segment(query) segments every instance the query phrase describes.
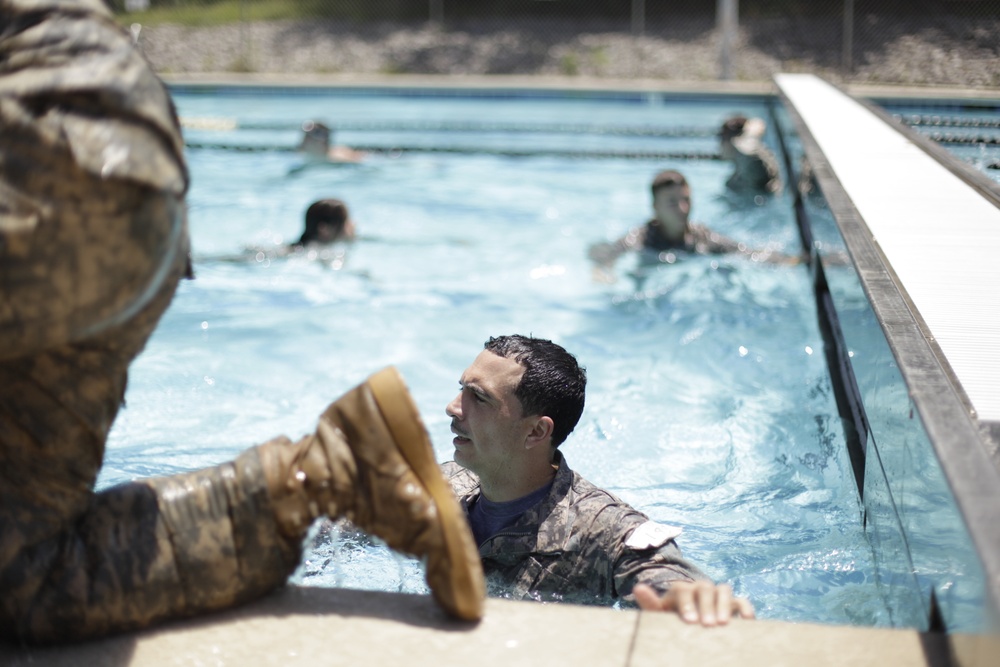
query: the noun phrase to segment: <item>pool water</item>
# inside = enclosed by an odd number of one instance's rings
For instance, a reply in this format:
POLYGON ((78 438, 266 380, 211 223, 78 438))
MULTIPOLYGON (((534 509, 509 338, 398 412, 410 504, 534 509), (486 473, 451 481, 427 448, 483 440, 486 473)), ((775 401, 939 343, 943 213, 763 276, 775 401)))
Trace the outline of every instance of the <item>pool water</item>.
MULTIPOLYGON (((873 562, 827 371, 807 267, 759 264, 742 257, 681 257, 671 265, 640 266, 633 256, 620 262, 615 283, 594 282, 585 252, 591 243, 615 238, 650 216, 649 182, 659 169, 679 168, 693 184, 693 218, 752 246, 773 246, 796 254, 800 246, 788 196, 743 202, 725 194, 726 165, 718 160, 685 158, 635 159, 585 156, 587 151, 652 150, 679 154, 716 151, 714 132, 728 114, 767 115, 766 102, 752 98, 701 100, 658 97, 458 96, 328 93, 205 94, 177 89, 174 97, 183 118, 228 118, 252 129, 187 129, 186 140, 215 147, 188 150, 192 184, 188 198, 196 280, 185 281, 131 374, 126 406, 113 429, 99 486, 215 465, 277 434, 299 437, 312 429, 325 406, 379 368, 394 363, 405 376, 430 432, 440 462, 453 456, 445 406, 458 391, 458 378, 491 334, 522 333, 553 339, 575 354, 588 371, 589 391, 583 419, 562 448, 572 468, 659 521, 684 526, 680 548, 712 577, 752 600, 761 618, 883 626, 892 623, 874 577, 873 562), (247 246, 264 247, 297 239, 307 204, 325 196, 347 201, 361 234, 339 271, 305 257, 230 261, 247 246), (386 147, 357 166, 308 166, 293 152, 298 124, 311 117, 359 129, 339 131, 338 143, 386 147), (428 122, 508 124, 501 130, 464 131, 420 129, 428 122), (685 128, 643 138, 621 132, 623 127, 685 128), (419 147, 462 146, 456 153, 420 151, 419 147), (519 157, 497 153, 511 147, 538 154, 519 157), (395 130, 364 129, 372 121, 387 121, 395 130), (546 153, 547 148, 582 152, 575 158, 546 153), (225 149, 249 145, 275 148, 250 152, 225 149), (554 127, 590 126, 586 135, 554 127)), ((409 592, 426 592, 420 564, 328 523, 316 525, 297 583, 409 592)))

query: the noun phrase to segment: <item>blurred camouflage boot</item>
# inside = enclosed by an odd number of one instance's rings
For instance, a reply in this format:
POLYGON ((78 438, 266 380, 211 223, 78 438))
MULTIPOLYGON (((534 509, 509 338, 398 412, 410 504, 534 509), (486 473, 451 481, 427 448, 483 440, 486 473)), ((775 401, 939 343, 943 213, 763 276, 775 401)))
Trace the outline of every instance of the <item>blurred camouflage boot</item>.
POLYGON ((329 406, 320 419, 316 433, 297 442, 273 441, 257 447, 280 530, 293 540, 301 540, 311 523, 319 516, 345 517, 362 530, 379 537, 394 549, 426 559, 426 578, 436 600, 447 612, 463 620, 481 619, 485 588, 481 562, 466 519, 434 457, 429 437, 400 374, 391 366, 379 372, 329 406))

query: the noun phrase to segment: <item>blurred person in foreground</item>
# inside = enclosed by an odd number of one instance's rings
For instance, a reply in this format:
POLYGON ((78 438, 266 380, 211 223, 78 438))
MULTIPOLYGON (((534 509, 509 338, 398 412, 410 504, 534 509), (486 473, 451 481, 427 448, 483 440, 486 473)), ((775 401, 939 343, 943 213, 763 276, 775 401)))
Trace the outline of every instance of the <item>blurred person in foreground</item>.
POLYGON ((466 621, 481 618, 485 589, 481 566, 467 522, 440 471, 420 416, 399 374, 389 366, 329 405, 312 433, 296 441, 280 436, 248 449, 232 461, 190 473, 134 481, 94 493, 109 431, 124 400, 129 364, 140 353, 190 267, 185 202, 188 180, 177 116, 167 91, 101 0, 0 0, 0 307, 0 639, 23 643, 66 642, 146 627, 165 619, 196 615, 246 602, 281 587, 299 563, 306 530, 320 516, 343 517, 400 551, 426 558, 426 577, 434 599, 450 615, 466 621))
POLYGON ((711 626, 727 624, 732 617, 754 618, 753 606, 746 599, 734 597, 728 584, 716 585, 682 555, 676 541, 682 529, 654 522, 610 493, 593 485, 571 469, 560 447, 574 429, 585 407, 586 374, 573 355, 549 340, 518 335, 491 337, 474 361, 461 375, 459 394, 446 407, 454 435, 454 460, 442 466, 468 516, 489 583, 506 595, 522 599, 606 604, 622 599, 650 611, 675 611, 687 622, 711 626))

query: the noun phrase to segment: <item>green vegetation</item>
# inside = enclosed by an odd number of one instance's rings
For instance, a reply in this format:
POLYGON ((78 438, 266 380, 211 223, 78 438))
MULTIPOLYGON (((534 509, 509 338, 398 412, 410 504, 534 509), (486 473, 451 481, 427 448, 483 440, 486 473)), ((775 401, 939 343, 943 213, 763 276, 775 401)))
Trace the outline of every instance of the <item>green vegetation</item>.
POLYGON ((599 46, 591 50, 591 60, 593 64, 597 69, 600 74, 611 62, 606 46, 599 46))
POLYGON ((250 59, 245 53, 239 56, 229 65, 228 69, 230 72, 241 73, 250 73, 256 71, 250 59))
POLYGON ((578 54, 572 51, 563 55, 560 59, 559 64, 559 68, 562 74, 569 76, 577 76, 580 72, 580 63, 578 54))
POLYGON ((109 4, 121 24, 139 23, 144 25, 175 24, 190 26, 215 26, 241 21, 264 21, 320 18, 357 21, 392 20, 406 21, 410 20, 425 21, 429 18, 427 4, 410 0, 382 0, 378 3, 368 2, 343 3, 326 0, 192 0, 150 0, 150 9, 142 12, 125 12, 125 0, 109 0, 109 4))
POLYGON ((296 2, 285 0, 209 0, 186 2, 182 0, 169 3, 152 1, 150 10, 139 12, 127 12, 116 2, 112 3, 112 8, 121 24, 139 23, 144 25, 175 24, 190 26, 214 26, 242 21, 263 21, 312 18, 329 15, 329 11, 322 0, 300 0, 296 2))

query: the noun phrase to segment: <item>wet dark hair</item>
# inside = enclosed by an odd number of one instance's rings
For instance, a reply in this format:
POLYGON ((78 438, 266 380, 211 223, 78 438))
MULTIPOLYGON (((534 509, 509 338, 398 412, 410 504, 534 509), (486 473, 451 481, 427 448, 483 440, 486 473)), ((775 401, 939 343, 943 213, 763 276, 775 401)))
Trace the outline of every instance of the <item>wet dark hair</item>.
POLYGON ((335 227, 337 236, 343 234, 349 215, 348 209, 345 203, 341 200, 333 198, 327 198, 315 202, 309 206, 305 214, 305 228, 296 245, 304 245, 317 239, 318 235, 318 228, 320 224, 327 224, 335 227))
POLYGON ((297 150, 306 150, 308 146, 322 145, 326 150, 333 142, 333 131, 329 126, 320 121, 309 120, 303 123, 302 127, 303 135, 297 150))
POLYGON ((521 403, 525 415, 549 416, 553 421, 552 444, 557 447, 564 441, 577 425, 584 409, 586 382, 586 370, 578 364, 576 358, 562 347, 548 340, 519 335, 490 337, 483 348, 498 356, 516 361, 525 369, 519 384, 514 393, 521 403))
POLYGON ((302 129, 305 134, 315 136, 330 138, 332 134, 332 131, 330 127, 321 121, 310 120, 303 123, 302 129))
POLYGON ((748 119, 742 115, 736 115, 726 120, 722 125, 720 129, 719 136, 722 140, 729 140, 741 134, 748 119))
POLYGON ((660 188, 676 186, 688 186, 688 183, 684 175, 675 170, 665 170, 658 173, 654 178, 651 185, 651 190, 654 195, 660 188))

